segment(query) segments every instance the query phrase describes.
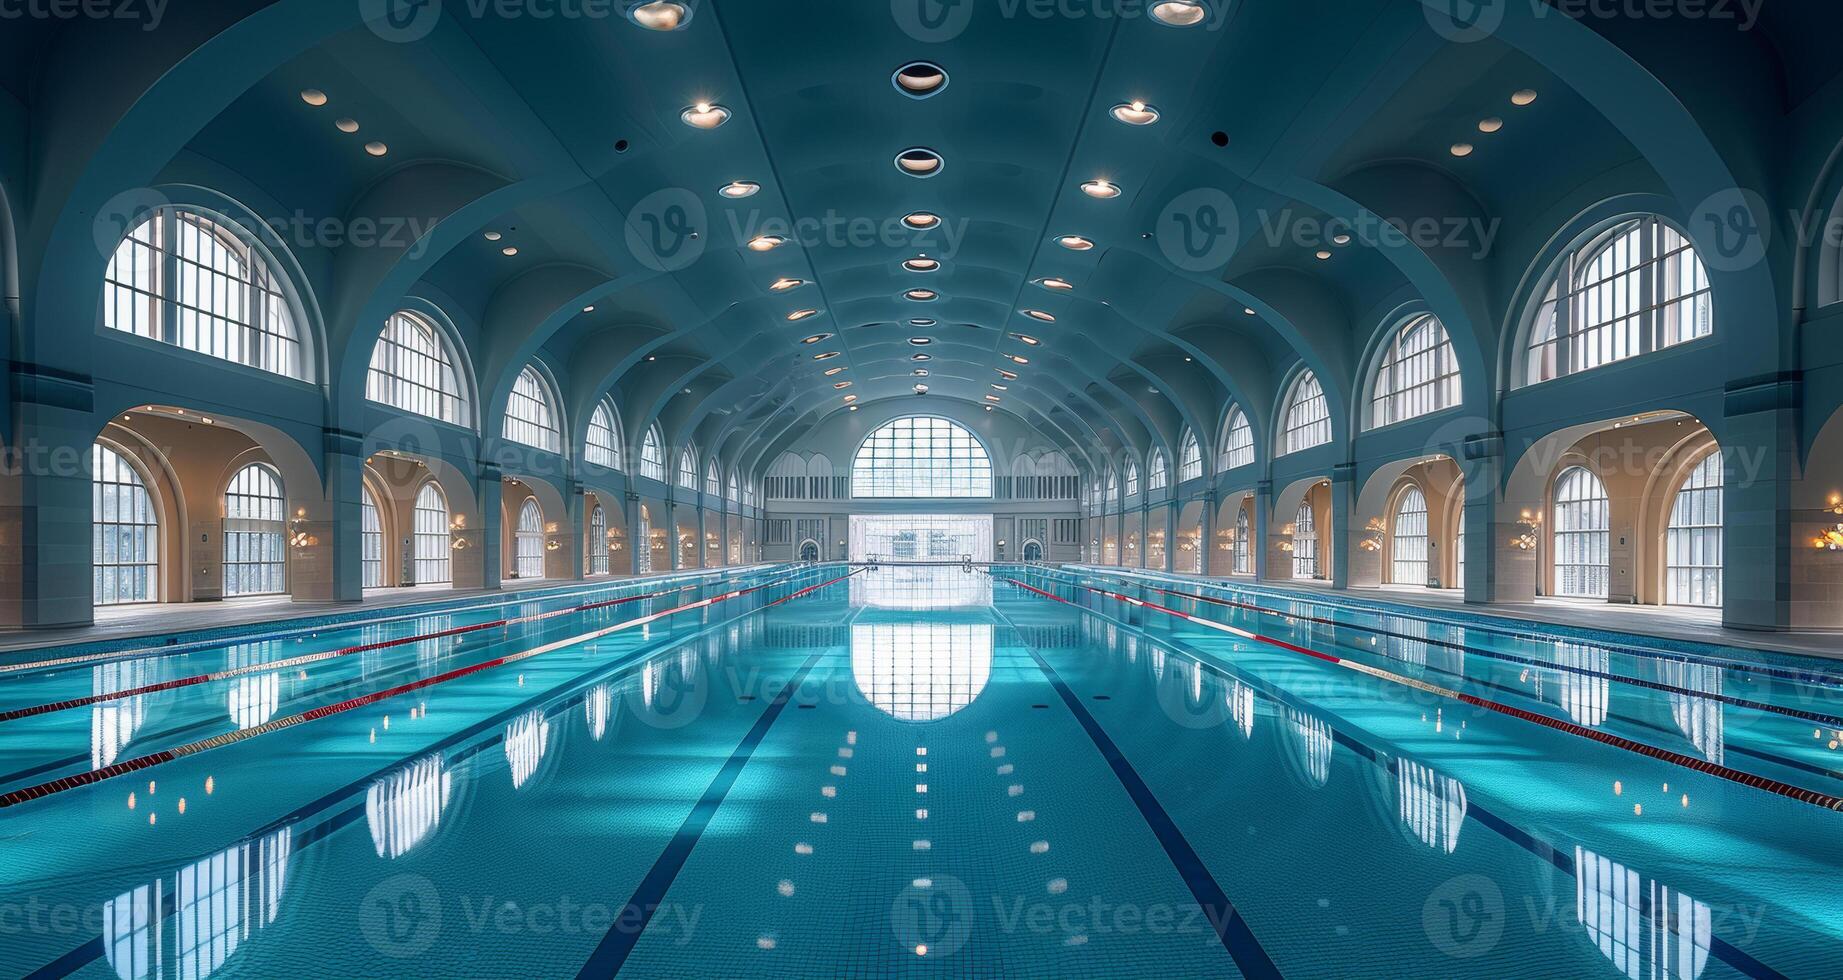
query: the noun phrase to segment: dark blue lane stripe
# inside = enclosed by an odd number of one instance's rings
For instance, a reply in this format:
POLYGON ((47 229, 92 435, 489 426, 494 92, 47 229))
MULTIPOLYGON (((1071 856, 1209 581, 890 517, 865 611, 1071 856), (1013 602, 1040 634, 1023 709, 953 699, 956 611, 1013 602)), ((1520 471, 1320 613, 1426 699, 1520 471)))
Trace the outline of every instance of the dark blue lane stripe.
POLYGON ((1012 625, 1012 629, 1113 771, 1204 912, 1223 945, 1245 977, 1256 980, 1283 976, 1252 932, 1247 923, 1135 768, 1050 664, 1034 647, 1024 641, 1022 632, 1012 625))
POLYGON ((784 685, 726 761, 682 823, 681 827, 636 889, 629 902, 579 972, 578 978, 612 978, 619 972, 699 840, 750 759, 795 692, 824 654, 813 653, 784 685))

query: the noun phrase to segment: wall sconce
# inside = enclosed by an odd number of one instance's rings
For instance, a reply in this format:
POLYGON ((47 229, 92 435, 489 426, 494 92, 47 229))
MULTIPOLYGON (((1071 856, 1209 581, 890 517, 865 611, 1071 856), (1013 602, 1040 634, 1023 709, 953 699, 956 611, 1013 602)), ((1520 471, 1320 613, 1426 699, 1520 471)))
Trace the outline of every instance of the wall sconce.
POLYGON ((1540 516, 1528 510, 1523 510, 1517 522, 1521 530, 1509 543, 1512 548, 1523 551, 1531 551, 1537 547, 1539 540, 1540 516))
POLYGON ((1277 548, 1283 552, 1289 553, 1293 552, 1294 548, 1293 542, 1289 540, 1282 540, 1277 543, 1277 548))
POLYGON ((559 550, 561 546, 561 542, 553 538, 554 539, 547 539, 545 546, 545 551, 555 551, 559 550))
POLYGON ((1382 547, 1384 534, 1387 528, 1380 517, 1371 519, 1365 527, 1363 536, 1359 542, 1359 547, 1363 550, 1372 552, 1379 551, 1382 547))
MULTIPOLYGON (((1835 551, 1843 551, 1843 523, 1839 523, 1823 530, 1812 542, 1816 550, 1835 551)), ((1826 510, 1833 515, 1843 516, 1843 494, 1832 493, 1826 510)))
POLYGON ((298 519, 290 522, 289 541, 290 546, 299 549, 309 548, 318 544, 317 536, 312 535, 306 531, 307 521, 298 519))

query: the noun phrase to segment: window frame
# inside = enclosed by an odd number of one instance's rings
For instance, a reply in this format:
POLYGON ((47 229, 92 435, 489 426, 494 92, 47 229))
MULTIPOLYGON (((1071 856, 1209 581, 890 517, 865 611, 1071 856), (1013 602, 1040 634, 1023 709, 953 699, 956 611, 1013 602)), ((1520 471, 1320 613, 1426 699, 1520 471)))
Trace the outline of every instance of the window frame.
POLYGON ((594 409, 591 413, 584 441, 584 462, 615 471, 625 471, 622 430, 619 416, 610 399, 605 397, 598 400, 594 409), (604 439, 598 443, 597 432, 605 433, 604 439))
POLYGON ((894 417, 872 429, 853 451, 850 494, 853 499, 882 500, 990 500, 995 498, 996 470, 990 450, 970 427, 943 415, 916 414, 894 417))
POLYGON ((466 357, 458 341, 436 317, 415 309, 401 309, 388 317, 374 344, 366 372, 365 399, 371 404, 474 431, 473 402, 466 357), (430 350, 424 350, 396 339, 393 334, 399 327, 427 332, 430 350), (426 362, 427 372, 434 375, 434 382, 409 376, 400 369, 408 358, 426 362), (452 407, 451 414, 433 414, 414 405, 432 398, 445 409, 452 407), (424 398, 389 399, 394 390, 408 389, 424 398), (442 390, 442 381, 452 381, 453 391, 442 390))
POLYGON ((1335 436, 1328 398, 1324 391, 1322 384, 1310 368, 1302 368, 1287 387, 1281 415, 1280 450, 1275 456, 1290 455, 1333 443, 1335 436), (1315 407, 1318 413, 1308 418, 1299 414, 1315 407), (1313 438, 1322 430, 1323 438, 1308 442, 1304 440, 1313 438))
POLYGON ((544 452, 562 455, 562 435, 565 423, 557 390, 547 372, 535 358, 521 369, 508 396, 500 434, 506 441, 544 452), (518 411, 525 406, 530 406, 544 414, 528 417, 518 411), (524 438, 522 434, 532 434, 537 439, 524 438), (531 382, 529 391, 525 390, 527 379, 531 382))
POLYGON ((1379 351, 1369 383, 1365 430, 1376 430, 1461 407, 1463 403, 1462 376, 1451 338, 1442 321, 1431 313, 1420 313, 1402 320, 1390 331, 1379 351), (1434 340, 1424 345, 1410 348, 1405 346, 1410 337, 1423 330, 1434 340))
POLYGON ((1549 507, 1551 522, 1550 538, 1553 592, 1559 597, 1606 600, 1610 595, 1610 500, 1603 481, 1587 467, 1577 464, 1563 466, 1551 484, 1549 507), (1574 496, 1564 500, 1564 486, 1576 473, 1584 476, 1592 488, 1597 488, 1597 496, 1574 496), (1594 579, 1593 570, 1599 569, 1599 591, 1564 588, 1564 569, 1578 570, 1579 578, 1590 583, 1594 579), (1593 558, 1596 551, 1600 560, 1563 560, 1564 556, 1593 558), (1564 512, 1572 518, 1564 523, 1564 512))
POLYGON ((99 440, 92 443, 91 468, 92 605, 100 607, 156 603, 161 601, 161 513, 147 474, 132 455, 117 445, 99 440), (119 583, 124 569, 141 582, 132 599, 102 599, 106 593, 121 594, 120 588, 106 590, 101 586, 106 578, 119 583), (137 561, 104 561, 110 537, 114 537, 118 559, 123 551, 121 533, 128 534, 128 543, 137 561), (121 471, 130 479, 100 478, 104 462, 121 471), (138 512, 139 520, 121 520, 123 508, 138 512), (115 520, 107 519, 110 499, 114 500, 115 520))
POLYGON ((453 523, 446 493, 435 479, 429 479, 419 486, 412 504, 412 577, 414 585, 437 584, 452 584, 453 523), (430 492, 441 505, 439 509, 425 506, 430 492), (429 515, 436 515, 437 521, 431 521, 429 515))
POLYGON ((1222 449, 1219 455, 1219 471, 1224 472, 1256 462, 1254 439, 1251 421, 1238 404, 1231 404, 1224 423, 1222 449), (1245 442, 1239 437, 1245 434, 1245 442))
POLYGON ((221 596, 234 597, 284 595, 289 593, 287 538, 288 503, 286 485, 277 469, 268 462, 251 461, 237 468, 226 482, 220 496, 224 514, 220 545, 220 572, 221 596), (243 477, 253 473, 273 484, 275 496, 258 492, 262 487, 252 487, 243 477), (239 507, 234 499, 253 501, 262 512, 253 517, 232 512, 239 507), (250 555, 252 547, 268 556, 254 559, 232 555, 250 555), (247 580, 253 572, 259 581, 255 588, 247 587, 247 580), (237 527, 232 522, 244 522, 248 527, 237 527), (274 516, 266 516, 271 507, 274 516))
POLYGON ((1665 561, 1662 597, 1663 604, 1699 608, 1721 608, 1724 594, 1725 528, 1725 476, 1722 450, 1715 448, 1703 453, 1687 471, 1671 495, 1671 507, 1666 519, 1663 547, 1665 561), (1689 560, 1679 560, 1685 547, 1689 550, 1689 560), (1699 515, 1685 514, 1685 510, 1701 509, 1699 515), (1704 560, 1694 561, 1698 552, 1704 560))

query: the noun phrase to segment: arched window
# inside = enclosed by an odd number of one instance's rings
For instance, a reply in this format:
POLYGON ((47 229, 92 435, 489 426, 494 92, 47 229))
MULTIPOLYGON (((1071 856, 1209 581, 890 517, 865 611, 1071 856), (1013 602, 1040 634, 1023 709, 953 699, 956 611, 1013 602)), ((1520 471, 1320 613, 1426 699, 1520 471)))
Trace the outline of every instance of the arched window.
POLYGON ((159 536, 158 514, 140 472, 125 458, 108 446, 96 443, 92 448, 92 568, 94 605, 110 605, 149 602, 158 600, 159 536))
POLYGON ((584 456, 588 462, 611 469, 623 469, 621 454, 621 436, 614 420, 614 413, 605 400, 598 403, 591 417, 588 429, 584 456))
POLYGON ((1148 461, 1147 490, 1157 490, 1166 488, 1169 484, 1169 469, 1167 460, 1162 450, 1154 449, 1148 461))
POLYGON ((1235 574, 1252 574, 1253 568, 1252 561, 1251 520, 1248 506, 1245 500, 1237 511, 1232 555, 1234 560, 1232 569, 1235 574))
POLYGON ((378 588, 384 586, 383 549, 384 536, 380 509, 369 486, 361 486, 361 563, 363 588, 378 588))
POLYGON ((1587 469, 1575 465, 1562 472, 1555 482, 1553 513, 1554 578, 1556 594, 1564 596, 1603 598, 1608 596, 1609 572, 1609 502, 1602 481, 1587 469))
POLYGON ((1293 453, 1330 442, 1332 434, 1327 400, 1320 384, 1310 370, 1299 373, 1290 390, 1283 415, 1283 454, 1293 453))
POLYGON ((1623 222, 1564 257, 1533 323, 1525 368, 1525 383, 1533 383, 1584 371, 1713 333, 1713 304, 1709 278, 1693 247, 1680 233, 1655 216, 1623 222))
POLYGON ((521 506, 515 530, 515 560, 514 569, 517 579, 542 579, 544 575, 544 519, 536 499, 527 497, 521 506))
POLYGON ((560 416, 556 409, 557 401, 547 382, 534 366, 528 365, 520 373, 508 400, 502 433, 508 440, 549 452, 560 452, 560 416))
POLYGON ((652 574, 653 568, 653 546, 650 513, 647 507, 643 504, 639 508, 639 524, 634 539, 636 543, 637 574, 644 575, 652 574))
POLYGON ((1129 459, 1124 462, 1124 496, 1128 498, 1136 496, 1140 493, 1140 475, 1136 461, 1129 459))
POLYGON ((286 504, 280 476, 266 464, 248 464, 232 476, 225 493, 225 516, 223 534, 223 594, 227 596, 277 594, 286 591, 286 504))
POLYGON ((1427 585, 1429 571, 1429 543, 1427 502, 1421 490, 1410 485, 1399 495, 1393 517, 1391 537, 1391 583, 1408 585, 1427 585))
POLYGON ((1225 471, 1238 467, 1252 464, 1254 460, 1254 451, 1252 429, 1245 414, 1237 406, 1231 408, 1226 422, 1222 445, 1220 469, 1225 471))
POLYGON ((591 511, 588 532, 588 574, 593 575, 606 575, 610 573, 609 531, 606 510, 598 503, 591 511))
POLYGON ((1105 488, 1102 497, 1101 504, 1103 509, 1118 503, 1118 493, 1119 485, 1116 471, 1110 467, 1106 473, 1105 488))
POLYGON ((102 318, 106 327, 291 378, 306 378, 300 338, 294 323, 291 305, 267 260, 242 229, 226 221, 175 208, 159 208, 118 244, 106 271, 102 318))
POLYGON ((880 426, 867 437, 854 458, 852 477, 852 495, 861 498, 990 498, 993 493, 992 461, 984 447, 968 430, 953 421, 941 417, 920 416, 895 419, 880 426))
POLYGON ((1707 455, 1697 464, 1676 494, 1666 535, 1666 603, 1679 605, 1720 606, 1722 602, 1723 550, 1723 489, 1722 454, 1717 450, 1707 455))
POLYGON ((1180 445, 1179 483, 1203 477, 1203 456, 1200 445, 1194 431, 1188 429, 1184 432, 1180 445))
POLYGON ((656 427, 652 427, 646 431, 640 451, 640 469, 641 475, 662 483, 666 480, 663 446, 663 442, 656 427))
POLYGON ((445 335, 430 320, 418 314, 405 311, 390 316, 373 350, 366 385, 366 398, 398 409, 458 425, 468 425, 468 406, 456 366, 458 362, 445 335))
POLYGON ((1406 322, 1386 341, 1374 379, 1369 426, 1375 428, 1458 406, 1462 401, 1459 369, 1449 337, 1442 323, 1432 315, 1423 315, 1406 322))
POLYGON ((434 481, 423 483, 416 496, 413 512, 413 575, 416 585, 447 583, 451 580, 450 554, 452 547, 448 504, 442 490, 434 481))
POLYGON ((1292 539, 1293 547, 1294 579, 1316 579, 1319 575, 1318 546, 1314 512, 1310 502, 1304 501, 1297 512, 1292 539))
POLYGON ((728 499, 734 503, 741 504, 743 500, 740 481, 734 469, 732 469, 728 477, 727 490, 728 499))
POLYGON ((694 447, 686 446, 682 452, 678 462, 676 484, 685 489, 696 490, 698 486, 697 475, 696 453, 694 447))
POLYGON ((717 463, 714 459, 707 461, 705 473, 705 483, 704 492, 711 497, 721 497, 723 488, 717 463))

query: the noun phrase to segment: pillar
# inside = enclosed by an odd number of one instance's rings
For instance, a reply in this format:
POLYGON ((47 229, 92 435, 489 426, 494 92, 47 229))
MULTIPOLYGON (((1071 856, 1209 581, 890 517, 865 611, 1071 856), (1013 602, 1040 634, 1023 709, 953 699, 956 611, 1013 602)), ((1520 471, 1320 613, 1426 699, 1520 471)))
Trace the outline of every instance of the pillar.
POLYGON ((1350 581, 1352 532, 1361 532, 1361 528, 1354 527, 1357 510, 1356 502, 1357 486, 1355 463, 1334 463, 1329 489, 1331 518, 1331 568, 1330 583, 1334 589, 1347 589, 1350 581))
MULTIPOLYGON (((1724 402, 1725 423, 1720 433, 1723 452, 1723 624, 1733 629, 1784 630, 1794 626, 1794 613, 1807 572, 1796 567, 1795 550, 1804 558, 1835 558, 1830 552, 1805 554, 1795 533, 1792 488, 1801 475, 1798 444, 1798 412, 1802 383, 1797 373, 1788 372, 1733 382, 1726 388, 1724 402)), ((1826 527, 1837 519, 1826 513, 1826 527)), ((1821 590, 1822 601, 1828 601, 1828 590, 1821 590)))
POLYGON ((328 429, 323 435, 325 488, 329 514, 322 528, 311 528, 305 533, 321 540, 306 549, 291 548, 290 583, 297 601, 320 597, 312 594, 324 583, 328 599, 338 602, 358 602, 363 596, 362 545, 362 504, 365 461, 362 438, 356 433, 328 429), (302 566, 330 562, 330 569, 315 569, 302 566), (299 555, 305 549, 312 557, 299 555))
POLYGON ((15 395, 13 437, 0 472, 0 625, 28 628, 52 628, 87 625, 93 622, 90 451, 94 439, 93 390, 90 378, 41 367, 15 365, 13 380, 15 395))
POLYGON ((1507 515, 1503 505, 1504 443, 1501 435, 1485 434, 1467 437, 1460 449, 1464 499, 1462 520, 1465 531, 1465 580, 1461 584, 1467 604, 1481 604, 1503 600, 1510 595, 1533 599, 1539 570, 1537 549, 1525 550, 1511 544, 1530 532, 1520 521, 1521 509, 1507 515))

